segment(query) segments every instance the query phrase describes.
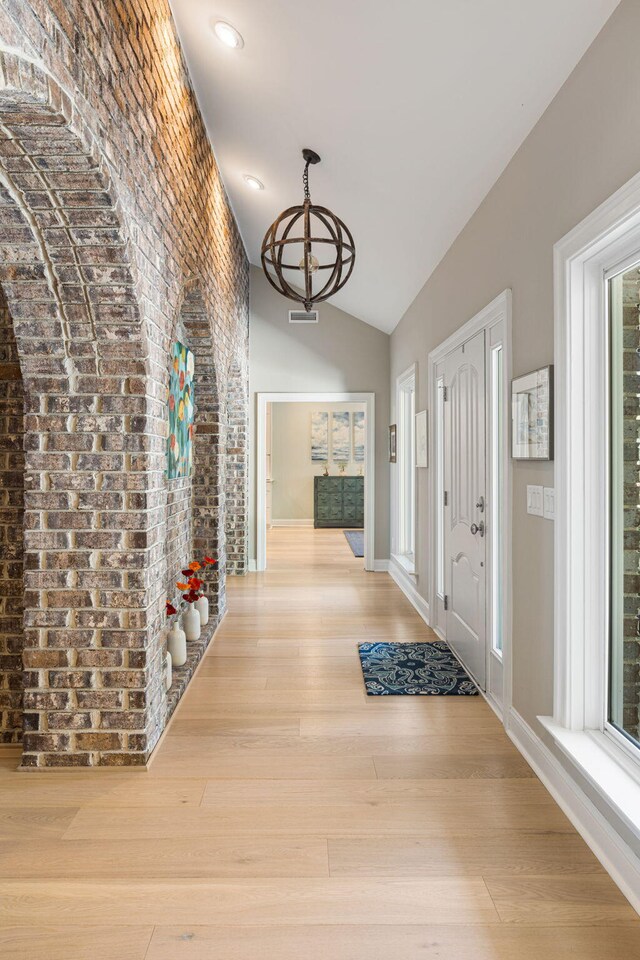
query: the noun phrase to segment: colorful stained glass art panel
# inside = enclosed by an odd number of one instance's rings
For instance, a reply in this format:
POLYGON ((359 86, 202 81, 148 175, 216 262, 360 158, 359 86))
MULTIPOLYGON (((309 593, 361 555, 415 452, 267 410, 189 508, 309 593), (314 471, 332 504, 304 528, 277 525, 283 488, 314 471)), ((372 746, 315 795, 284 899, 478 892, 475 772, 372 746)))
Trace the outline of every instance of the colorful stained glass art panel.
POLYGON ((191 476, 193 459, 194 411, 194 356, 191 350, 179 342, 173 344, 169 390, 168 407, 167 474, 168 479, 173 479, 191 476))

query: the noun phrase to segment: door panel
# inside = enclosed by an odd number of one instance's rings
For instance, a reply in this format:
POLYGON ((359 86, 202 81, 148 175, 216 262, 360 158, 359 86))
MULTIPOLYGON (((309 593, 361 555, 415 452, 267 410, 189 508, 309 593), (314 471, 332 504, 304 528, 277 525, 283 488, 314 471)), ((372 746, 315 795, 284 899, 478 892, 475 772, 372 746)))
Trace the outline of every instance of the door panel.
POLYGON ((458 620, 461 627, 466 630, 478 641, 477 626, 477 613, 479 602, 480 579, 474 571, 468 557, 463 555, 451 559, 451 599, 455 598, 455 602, 451 607, 451 614, 458 620))
POLYGON ((486 628, 485 563, 486 541, 480 525, 486 520, 481 505, 485 498, 485 335, 482 331, 449 356, 445 362, 445 383, 448 391, 444 414, 445 488, 449 494, 445 517, 445 571, 448 606, 446 618, 446 633, 448 642, 483 689, 485 685, 486 663, 486 628))

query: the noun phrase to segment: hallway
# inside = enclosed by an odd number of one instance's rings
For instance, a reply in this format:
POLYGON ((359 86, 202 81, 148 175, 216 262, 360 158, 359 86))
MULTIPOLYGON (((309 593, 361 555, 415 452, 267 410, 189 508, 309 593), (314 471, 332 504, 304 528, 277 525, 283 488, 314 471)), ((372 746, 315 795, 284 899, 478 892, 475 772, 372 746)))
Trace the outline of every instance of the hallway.
POLYGON ((365 960, 432 958, 443 960, 606 960, 640 957, 637 916, 519 755, 482 698, 365 698, 355 644, 362 639, 427 639, 430 633, 388 576, 364 573, 339 530, 280 529, 270 533, 268 573, 228 579, 229 611, 147 772, 14 773, 16 759, 3 754, 0 796, 0 953, 4 960, 255 960, 365 960))

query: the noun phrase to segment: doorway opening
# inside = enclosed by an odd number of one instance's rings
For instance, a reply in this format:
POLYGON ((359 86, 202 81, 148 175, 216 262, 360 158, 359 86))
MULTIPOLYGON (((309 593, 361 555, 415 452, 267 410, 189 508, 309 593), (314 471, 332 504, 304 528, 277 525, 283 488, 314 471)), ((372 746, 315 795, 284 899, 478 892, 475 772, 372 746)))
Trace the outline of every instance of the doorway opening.
POLYGON ((511 480, 508 437, 509 411, 511 304, 510 291, 506 291, 429 355, 429 370, 433 424, 431 443, 432 469, 431 486, 433 540, 431 554, 432 625, 454 651, 499 715, 510 702, 510 525, 511 480))
POLYGON ((299 538, 305 549, 317 541, 330 539, 339 555, 345 549, 345 557, 359 560, 366 570, 374 569, 374 395, 345 393, 283 394, 258 394, 257 427, 257 500, 256 521, 257 571, 267 569, 269 539, 275 541, 275 531, 306 528, 307 534, 299 538), (345 531, 345 537, 337 539, 325 531, 345 531))

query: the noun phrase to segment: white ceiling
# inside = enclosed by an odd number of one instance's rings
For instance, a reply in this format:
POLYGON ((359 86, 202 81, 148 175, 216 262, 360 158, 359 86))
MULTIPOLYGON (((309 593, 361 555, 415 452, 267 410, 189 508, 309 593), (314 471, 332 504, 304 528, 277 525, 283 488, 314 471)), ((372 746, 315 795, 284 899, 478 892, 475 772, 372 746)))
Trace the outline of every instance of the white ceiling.
POLYGON ((382 330, 391 331, 619 2, 614 0, 362 0, 172 0, 173 10, 201 108, 251 261, 258 264, 260 245, 267 227, 284 208, 302 200, 300 148, 308 145, 320 153, 324 162, 311 170, 311 199, 332 209, 351 228, 357 247, 357 264, 350 282, 331 302, 382 330), (217 40, 210 27, 218 18, 231 22, 244 37, 244 48, 232 51, 217 40), (242 178, 252 173, 266 184, 263 192, 250 191, 242 178))

